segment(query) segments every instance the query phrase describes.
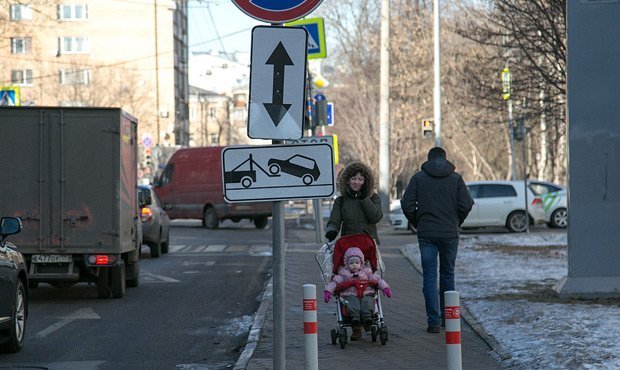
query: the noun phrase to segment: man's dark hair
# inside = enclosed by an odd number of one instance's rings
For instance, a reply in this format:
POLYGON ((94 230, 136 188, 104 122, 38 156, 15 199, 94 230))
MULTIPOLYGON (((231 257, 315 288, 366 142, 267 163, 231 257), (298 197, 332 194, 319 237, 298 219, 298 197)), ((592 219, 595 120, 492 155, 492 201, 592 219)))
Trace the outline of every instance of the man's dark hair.
POLYGON ((446 159, 446 151, 440 147, 435 147, 431 149, 430 149, 428 153, 428 160, 431 160, 437 158, 441 158, 446 159))

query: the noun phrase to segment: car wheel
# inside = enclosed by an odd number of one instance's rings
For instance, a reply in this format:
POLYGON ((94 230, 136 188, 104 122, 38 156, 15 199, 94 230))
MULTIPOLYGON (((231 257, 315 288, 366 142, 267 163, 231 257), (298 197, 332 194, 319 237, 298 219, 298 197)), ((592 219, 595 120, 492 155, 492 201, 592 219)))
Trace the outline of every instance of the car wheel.
POLYGON ((275 175, 277 175, 280 171, 281 170, 279 165, 274 163, 275 164, 273 164, 269 166, 269 170, 270 174, 275 175))
POLYGON ((241 180, 241 184, 244 188, 248 188, 252 186, 253 180, 251 178, 246 176, 241 180))
POLYGON ((566 208, 559 208, 555 210, 554 210, 550 218, 549 226, 555 228, 566 228, 568 224, 568 213, 566 208))
POLYGON ((10 337, 8 341, 3 344, 4 349, 10 352, 17 352, 23 347, 26 325, 26 305, 27 305, 25 289, 22 281, 18 279, 17 282, 16 292, 14 296, 14 301, 10 326, 9 331, 10 337))
POLYGON ((97 279, 97 292, 99 298, 109 298, 111 293, 110 284, 110 268, 100 268, 97 279))
POLYGON ((120 298, 124 297, 125 292, 126 288, 126 274, 124 261, 121 261, 120 264, 116 265, 112 267, 110 272, 111 288, 112 298, 120 298))
POLYGON ((257 229, 264 229, 266 226, 268 222, 268 216, 260 216, 262 217, 257 217, 253 219, 253 221, 257 229))
POLYGON ((156 240, 156 241, 149 243, 150 251, 150 256, 153 258, 159 258, 161 255, 161 233, 160 233, 156 240))
POLYGON ((128 278, 126 281, 126 286, 129 287, 138 287, 139 285, 140 267, 140 262, 139 260, 134 263, 135 264, 130 264, 126 265, 126 275, 128 278))
POLYGON ((214 229, 218 228, 219 224, 219 219, 215 211, 212 207, 208 207, 205 211, 204 214, 203 223, 204 227, 205 227, 209 229, 214 229))
POLYGON ((522 232, 526 231, 527 227, 528 218, 524 211, 513 211, 508 217, 506 223, 506 227, 512 232, 522 232))
POLYGON ((307 174, 302 177, 302 180, 305 185, 309 185, 314 181, 313 177, 309 174, 307 174))

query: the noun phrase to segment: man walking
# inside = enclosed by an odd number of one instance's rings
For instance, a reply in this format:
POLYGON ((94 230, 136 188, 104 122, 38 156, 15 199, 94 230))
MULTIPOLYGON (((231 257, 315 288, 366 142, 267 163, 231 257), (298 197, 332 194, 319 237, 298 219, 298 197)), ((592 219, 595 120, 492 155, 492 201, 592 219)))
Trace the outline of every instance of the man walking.
POLYGON ((434 147, 428 153, 428 160, 422 164, 421 170, 413 175, 401 200, 401 205, 403 212, 409 221, 417 230, 423 273, 423 291, 428 324, 427 333, 440 333, 440 326, 445 326, 444 305, 444 291, 455 290, 454 279, 454 270, 459 240, 459 228, 469 213, 474 203, 461 175, 455 172, 455 166, 447 160, 445 150, 439 147, 434 147), (437 260, 439 256, 439 293, 437 289, 437 260))

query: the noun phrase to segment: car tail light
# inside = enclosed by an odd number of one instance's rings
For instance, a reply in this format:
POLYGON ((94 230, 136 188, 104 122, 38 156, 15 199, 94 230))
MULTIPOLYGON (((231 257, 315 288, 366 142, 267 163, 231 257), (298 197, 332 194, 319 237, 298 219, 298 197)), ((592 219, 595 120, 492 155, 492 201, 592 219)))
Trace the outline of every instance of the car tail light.
POLYGON ((543 205, 543 201, 542 200, 540 197, 535 197, 532 202, 532 205, 536 205, 538 204, 543 205))
POLYGON ((147 207, 143 207, 142 209, 141 207, 141 217, 142 221, 147 221, 149 220, 153 217, 153 213, 151 209, 147 207))
POLYGON ((111 265, 115 263, 117 258, 113 255, 90 255, 88 258, 88 262, 93 265, 111 265))

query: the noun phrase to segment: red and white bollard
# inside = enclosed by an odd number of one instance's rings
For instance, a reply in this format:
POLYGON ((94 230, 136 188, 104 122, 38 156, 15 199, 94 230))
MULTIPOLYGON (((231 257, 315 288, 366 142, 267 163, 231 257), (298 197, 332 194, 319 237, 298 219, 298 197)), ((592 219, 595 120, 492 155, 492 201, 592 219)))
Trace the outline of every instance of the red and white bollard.
POLYGON ((305 370, 318 370, 318 339, 317 310, 316 287, 314 284, 305 284, 303 287, 303 307, 304 329, 305 362, 305 370))
POLYGON ((445 311, 445 331, 446 335, 447 357, 448 370, 462 370, 461 347, 461 336, 460 313, 460 302, 459 293, 456 291, 447 291, 444 293, 445 311))

